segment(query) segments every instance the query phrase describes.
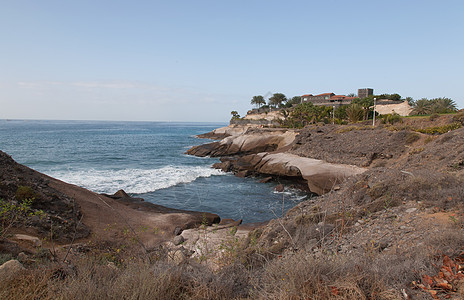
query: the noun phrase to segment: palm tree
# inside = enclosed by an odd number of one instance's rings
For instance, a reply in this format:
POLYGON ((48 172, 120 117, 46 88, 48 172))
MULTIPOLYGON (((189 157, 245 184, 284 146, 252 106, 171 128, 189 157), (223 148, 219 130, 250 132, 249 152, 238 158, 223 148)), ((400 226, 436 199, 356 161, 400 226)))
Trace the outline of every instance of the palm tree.
POLYGON ((277 107, 281 107, 285 101, 286 103, 287 101, 287 99, 285 95, 281 93, 274 93, 272 97, 270 97, 268 101, 270 106, 277 107))
POLYGON ((349 120, 354 123, 362 120, 364 116, 364 108, 359 104, 352 104, 346 108, 346 113, 349 120))
POLYGON ((266 104, 266 102, 263 96, 259 95, 257 96, 253 96, 252 101, 251 99, 251 104, 254 105, 258 106, 258 108, 262 107, 260 106, 266 104))
POLYGON ((430 101, 432 104, 432 112, 435 113, 445 113, 458 111, 457 110, 456 104, 452 99, 444 97, 439 98, 431 99, 430 101))
POLYGON ((428 98, 423 98, 416 101, 415 101, 413 110, 411 113, 411 115, 425 115, 431 113, 432 109, 430 100, 426 99, 428 98))

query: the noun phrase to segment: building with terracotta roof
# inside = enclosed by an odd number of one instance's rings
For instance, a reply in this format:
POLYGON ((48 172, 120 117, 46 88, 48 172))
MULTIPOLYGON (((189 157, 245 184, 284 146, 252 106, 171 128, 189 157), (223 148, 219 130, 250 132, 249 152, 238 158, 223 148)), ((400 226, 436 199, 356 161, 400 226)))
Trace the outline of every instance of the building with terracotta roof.
POLYGON ((350 97, 343 95, 336 95, 333 93, 324 93, 317 95, 313 96, 312 94, 309 94, 301 96, 302 102, 309 102, 313 104, 313 105, 328 106, 335 106, 337 107, 343 105, 351 104, 352 100, 356 98, 354 97, 350 97))

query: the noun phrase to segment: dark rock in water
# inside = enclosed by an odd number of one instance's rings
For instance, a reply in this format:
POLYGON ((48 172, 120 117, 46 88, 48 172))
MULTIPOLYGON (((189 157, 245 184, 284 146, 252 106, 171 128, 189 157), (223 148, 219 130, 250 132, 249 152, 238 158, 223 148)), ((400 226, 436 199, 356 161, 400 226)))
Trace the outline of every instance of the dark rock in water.
POLYGON ((284 185, 280 184, 278 185, 273 189, 278 192, 283 192, 285 188, 284 189, 284 185))
POLYGON ((138 198, 132 197, 125 192, 125 191, 121 189, 112 195, 105 194, 101 194, 105 196, 113 199, 131 203, 138 202, 142 202, 145 200, 142 198, 138 198))
POLYGON ((113 197, 120 198, 130 198, 130 196, 123 190, 121 189, 117 191, 113 196, 113 197))
POLYGON ((235 175, 235 176, 240 177, 242 178, 247 177, 251 174, 250 173, 248 170, 244 170, 237 172, 235 175))
POLYGON ((177 227, 176 227, 174 231, 174 235, 177 236, 181 234, 183 230, 181 229, 183 228, 177 227))
POLYGON ((224 160, 219 163, 214 163, 212 167, 216 169, 220 169, 225 172, 230 172, 232 169, 232 165, 231 161, 224 160))
POLYGON ((244 220, 240 219, 236 221, 233 219, 224 219, 217 225, 222 226, 226 225, 235 226, 240 226, 238 225, 242 224, 243 221, 244 220))
POLYGON ((262 179, 258 182, 263 183, 267 183, 272 181, 274 179, 271 177, 267 177, 262 179))
POLYGON ((177 235, 172 241, 174 245, 177 245, 175 246, 182 244, 185 240, 182 235, 177 235))
POLYGON ((214 143, 210 143, 197 146, 193 147, 186 152, 186 154, 192 155, 200 157, 204 157, 209 155, 212 156, 217 156, 224 152, 222 149, 220 142, 212 142, 214 143))

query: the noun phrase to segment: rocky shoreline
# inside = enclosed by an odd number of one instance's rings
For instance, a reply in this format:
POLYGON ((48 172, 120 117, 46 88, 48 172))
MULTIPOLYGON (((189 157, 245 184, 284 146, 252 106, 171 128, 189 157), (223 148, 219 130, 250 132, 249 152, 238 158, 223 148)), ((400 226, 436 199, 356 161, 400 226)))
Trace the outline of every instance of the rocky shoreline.
MULTIPOLYGON (((9 155, 0 151, 0 199, 11 203, 20 202, 26 198, 32 199, 30 211, 41 211, 40 215, 14 225, 11 231, 16 234, 25 234, 34 239, 48 238, 51 229, 55 233, 53 242, 65 245, 75 240, 82 241, 90 238, 103 241, 116 241, 123 238, 120 233, 129 228, 150 228, 151 232, 147 230, 136 232, 137 238, 149 248, 158 246, 160 242, 173 237, 175 228, 188 229, 197 227, 201 224, 212 224, 221 222, 219 216, 215 214, 204 212, 195 212, 169 208, 143 201, 143 199, 132 198, 123 191, 119 191, 113 195, 98 194, 77 186, 60 181, 15 162, 9 155), (153 230, 159 233, 154 235, 153 230)), ((19 239, 6 240, 2 237, 0 241, 0 253, 14 248, 16 253, 22 249, 28 252, 33 251, 34 245, 19 239)))
POLYGON ((221 157, 221 162, 212 166, 227 172, 232 172, 240 177, 261 175, 266 177, 270 176, 274 178, 284 178, 300 182, 305 182, 309 191, 321 195, 333 189, 347 177, 363 173, 366 169, 361 167, 350 165, 329 163, 322 160, 299 156, 289 152, 302 141, 298 130, 275 129, 233 126, 199 136, 209 138, 222 139, 218 142, 209 143, 193 147, 185 153, 202 157, 206 156, 221 157))
MULTIPOLYGON (((259 226, 241 226, 241 220, 220 220, 218 215, 170 209, 132 198, 122 191, 112 195, 101 195, 57 180, 18 164, 5 154, 0 152, 0 198, 15 202, 21 195, 34 197, 33 209, 42 209, 46 216, 42 219, 34 218, 13 228, 8 236, 0 238, 0 253, 8 253, 26 262, 43 248, 55 251, 53 260, 71 253, 68 260, 81 258, 89 253, 99 253, 104 257, 111 253, 112 260, 120 264, 134 255, 132 251, 138 251, 141 258, 173 265, 188 273, 199 263, 219 273, 238 268, 234 275, 243 285, 233 287, 234 292, 251 297, 269 285, 284 290, 289 288, 308 295, 324 294, 326 298, 339 295, 349 295, 347 299, 356 299, 358 294, 381 299, 421 299, 428 296, 458 299, 464 295, 464 279, 462 275, 464 254, 464 127, 438 135, 420 133, 406 121, 398 126, 341 125, 313 125, 298 130, 231 125, 200 136, 217 141, 191 148, 187 153, 191 155, 220 157, 221 162, 213 166, 243 176, 261 176, 268 180, 287 179, 319 195, 296 205, 285 214, 259 226), (60 239, 48 239, 52 231, 60 234, 60 239), (249 277, 254 271, 258 279, 252 281, 249 277), (316 290, 306 291, 308 285, 316 290)), ((447 124, 452 117, 442 116, 434 121, 420 121, 423 127, 447 124)), ((125 272, 114 264, 107 264, 115 272, 125 272)))

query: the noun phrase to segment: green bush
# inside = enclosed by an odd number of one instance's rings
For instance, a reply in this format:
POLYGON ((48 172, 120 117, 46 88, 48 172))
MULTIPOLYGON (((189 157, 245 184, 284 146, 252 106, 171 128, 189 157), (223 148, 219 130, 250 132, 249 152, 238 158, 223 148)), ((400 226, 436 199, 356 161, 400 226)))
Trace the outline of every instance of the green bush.
POLYGON ((462 127, 462 124, 460 123, 455 123, 457 122, 449 124, 446 125, 433 127, 429 127, 424 129, 416 129, 417 132, 419 132, 427 134, 443 134, 448 132, 462 127))
POLYGON ((25 186, 18 186, 15 196, 16 200, 21 201, 23 201, 27 199, 31 199, 32 200, 37 198, 37 194, 35 193, 31 187, 25 186))
POLYGON ((459 112, 461 113, 457 113, 454 117, 453 115, 452 121, 455 123, 460 123, 458 124, 464 125, 464 112, 459 112))
POLYGON ((394 114, 390 114, 382 115, 381 118, 383 122, 383 123, 387 124, 391 124, 392 125, 399 122, 402 122, 402 119, 400 115, 396 113, 392 113, 394 114))
POLYGON ((34 199, 24 199, 20 202, 11 202, 0 199, 0 237, 5 236, 10 228, 18 225, 25 222, 29 218, 33 216, 39 216, 43 214, 43 211, 39 210, 34 210, 30 207, 34 199))
POLYGON ((439 114, 437 113, 433 113, 433 114, 429 116, 429 120, 432 121, 433 121, 439 118, 439 114))

